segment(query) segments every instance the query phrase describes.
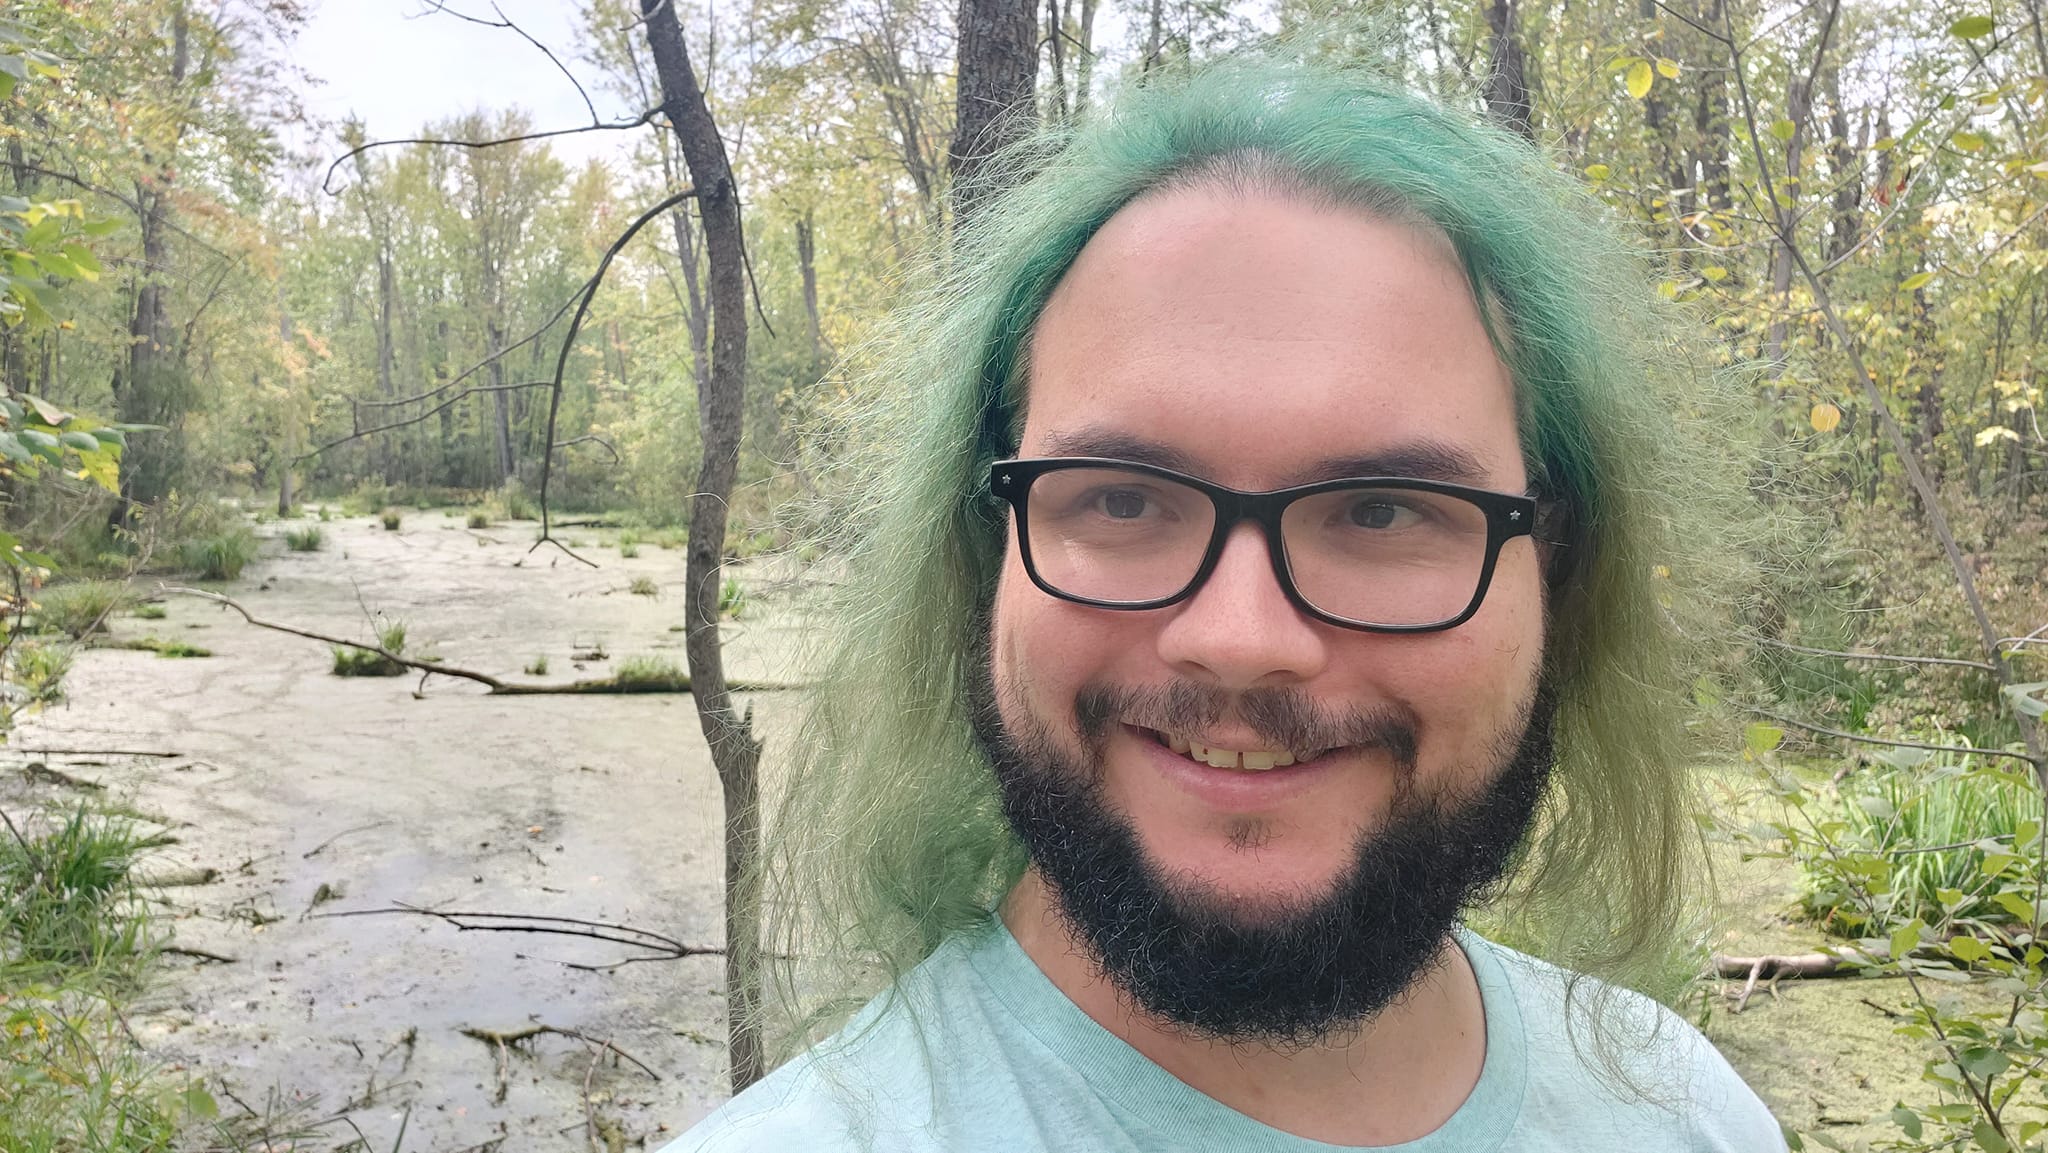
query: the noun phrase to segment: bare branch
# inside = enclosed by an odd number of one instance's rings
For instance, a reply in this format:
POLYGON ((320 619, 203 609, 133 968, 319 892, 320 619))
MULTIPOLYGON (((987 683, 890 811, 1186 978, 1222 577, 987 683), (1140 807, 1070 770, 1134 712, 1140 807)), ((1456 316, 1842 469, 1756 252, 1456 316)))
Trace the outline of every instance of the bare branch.
POLYGON ((1891 747, 1908 748, 1960 754, 2011 758, 2034 767, 2036 759, 2025 753, 1963 745, 1943 745, 1872 737, 1818 725, 1786 716, 1759 707, 1750 707, 1745 711, 1774 721, 1807 731, 1859 743, 1891 747))
POLYGON ((1863 660, 1972 668, 1995 674, 1999 670, 1990 663, 1963 659, 1829 650, 1804 646, 1758 637, 1756 643, 1772 648, 1811 655, 1826 656, 1852 660, 1863 660))
POLYGON ((330 163, 321 185, 322 192, 330 196, 339 194, 331 185, 332 175, 342 165, 370 150, 387 146, 417 144, 458 147, 475 150, 596 131, 633 130, 649 124, 660 112, 659 106, 649 109, 634 118, 563 129, 549 130, 481 141, 455 140, 431 137, 387 139, 367 142, 349 150, 330 163))

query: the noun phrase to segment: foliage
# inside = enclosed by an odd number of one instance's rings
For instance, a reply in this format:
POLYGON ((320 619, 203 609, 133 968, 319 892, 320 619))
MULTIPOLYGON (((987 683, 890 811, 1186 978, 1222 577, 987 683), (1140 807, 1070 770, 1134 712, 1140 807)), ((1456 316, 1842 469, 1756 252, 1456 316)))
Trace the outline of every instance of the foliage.
POLYGON ((541 677, 547 675, 549 666, 548 660, 545 655, 536 655, 523 669, 524 673, 529 676, 541 677))
POLYGON ((491 515, 486 511, 480 509, 472 511, 467 515, 466 524, 469 529, 478 530, 489 528, 492 523, 491 515))
POLYGON ((391 677, 404 675, 408 670, 407 666, 390 658, 404 653, 407 640, 407 627, 404 621, 393 620, 378 627, 376 641, 382 652, 345 646, 334 646, 332 675, 348 677, 391 677))
POLYGON ((289 550, 297 552, 310 552, 322 550, 325 539, 323 530, 317 525, 308 525, 287 529, 284 535, 289 550))
POLYGON ((69 645, 45 643, 27 639, 17 639, 5 651, 4 682, 12 698, 4 715, 10 722, 18 709, 52 703, 62 698, 62 683, 72 664, 73 650, 69 645))
POLYGON ((148 950, 143 918, 123 906, 135 899, 128 875, 139 851, 137 834, 124 822, 99 816, 80 806, 54 828, 34 837, 12 836, 0 840, 0 948, 5 948, 4 961, 16 975, 26 968, 99 968, 138 961, 148 950))
POLYGON ((718 611, 721 616, 737 619, 744 611, 746 604, 746 596, 744 588, 737 577, 728 576, 721 582, 718 604, 718 611))
POLYGON ((239 578, 246 565, 257 556, 260 545, 254 533, 245 526, 237 525, 211 535, 185 541, 179 547, 180 562, 183 567, 197 572, 201 579, 231 581, 239 578))
POLYGON ((132 610, 132 615, 140 619, 151 620, 158 620, 163 619, 168 615, 166 607, 158 602, 144 602, 136 605, 132 610))
POLYGON ((388 531, 397 531, 401 528, 402 520, 402 514, 398 508, 386 508, 381 515, 381 523, 383 528, 388 531))
POLYGON ((107 617, 120 610, 128 596, 125 582, 110 580, 77 580, 47 586, 36 594, 31 606, 37 628, 42 631, 59 632, 78 640, 91 632, 102 631, 107 617))
POLYGON ((686 691, 689 684, 688 675, 670 659, 652 654, 637 654, 623 659, 615 670, 612 683, 623 691, 686 691))
POLYGON ((648 576, 636 576, 630 581, 629 590, 632 595, 654 598, 659 597, 659 586, 653 578, 648 576))

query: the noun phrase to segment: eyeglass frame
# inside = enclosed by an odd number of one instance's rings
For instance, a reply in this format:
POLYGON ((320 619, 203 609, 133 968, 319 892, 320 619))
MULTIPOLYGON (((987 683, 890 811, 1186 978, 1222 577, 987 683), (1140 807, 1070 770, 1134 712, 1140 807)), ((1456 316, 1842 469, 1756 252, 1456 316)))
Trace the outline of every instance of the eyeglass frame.
POLYGON ((1344 477, 1260 492, 1240 491, 1158 465, 1101 457, 1004 458, 989 465, 989 493, 1014 509, 1020 557, 1033 584, 1046 594, 1071 603, 1116 610, 1141 611, 1170 607, 1194 595, 1212 574, 1236 525, 1248 520, 1261 526, 1276 581, 1291 604, 1314 619, 1339 627, 1374 633, 1411 634, 1444 631, 1465 623, 1476 613, 1489 589, 1501 548, 1509 541, 1525 535, 1535 539, 1536 523, 1547 505, 1536 498, 1414 477, 1344 477), (1433 493, 1464 500, 1478 508, 1486 518, 1487 532, 1483 561, 1471 600, 1460 613, 1443 621, 1416 625, 1375 624, 1348 619, 1316 607, 1299 591, 1289 568, 1282 527, 1285 510, 1297 500, 1322 493, 1355 488, 1398 489, 1433 493), (1042 474, 1081 468, 1116 469, 1159 477, 1195 490, 1211 500, 1216 519, 1200 565, 1185 585, 1171 596, 1140 601, 1116 601, 1085 597, 1059 589, 1040 575, 1034 560, 1027 526, 1031 484, 1042 474))

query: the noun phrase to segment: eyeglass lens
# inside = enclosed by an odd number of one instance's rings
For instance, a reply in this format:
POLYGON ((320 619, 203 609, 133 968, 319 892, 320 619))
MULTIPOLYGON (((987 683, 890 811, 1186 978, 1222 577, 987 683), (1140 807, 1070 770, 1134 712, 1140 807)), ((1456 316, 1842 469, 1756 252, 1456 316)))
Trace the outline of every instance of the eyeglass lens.
MULTIPOLYGON (((1289 503, 1281 518, 1284 562, 1300 596, 1320 611, 1356 623, 1398 626, 1428 625, 1457 617, 1472 600, 1485 565, 1489 532, 1485 511, 1450 493, 1359 485, 1308 495, 1289 503)), ((1216 509, 1208 494, 1148 473, 1110 468, 1073 468, 1044 472, 1033 480, 1024 525, 1039 579, 1073 597, 1113 603, 1142 603, 1174 597, 1196 577, 1214 534, 1216 509)))

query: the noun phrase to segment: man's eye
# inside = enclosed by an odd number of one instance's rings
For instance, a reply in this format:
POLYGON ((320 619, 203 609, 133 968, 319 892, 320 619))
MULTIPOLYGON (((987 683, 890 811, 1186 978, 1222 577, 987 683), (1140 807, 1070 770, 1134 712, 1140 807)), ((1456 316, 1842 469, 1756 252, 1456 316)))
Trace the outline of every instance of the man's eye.
POLYGON ((1129 491, 1111 491, 1103 495, 1100 502, 1103 512, 1110 517, 1116 519, 1135 519, 1144 515, 1147 509, 1147 501, 1142 495, 1129 491))
POLYGON ((1349 517, 1350 523, 1356 527, 1371 529, 1386 529, 1405 526, 1413 523, 1416 514, 1413 509, 1379 501, 1361 501, 1351 506, 1349 517))

